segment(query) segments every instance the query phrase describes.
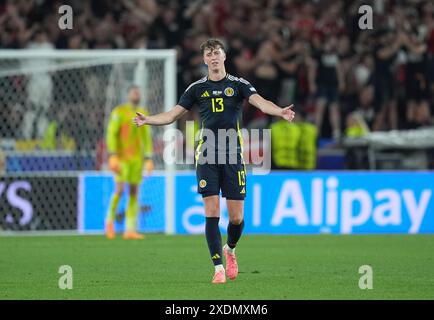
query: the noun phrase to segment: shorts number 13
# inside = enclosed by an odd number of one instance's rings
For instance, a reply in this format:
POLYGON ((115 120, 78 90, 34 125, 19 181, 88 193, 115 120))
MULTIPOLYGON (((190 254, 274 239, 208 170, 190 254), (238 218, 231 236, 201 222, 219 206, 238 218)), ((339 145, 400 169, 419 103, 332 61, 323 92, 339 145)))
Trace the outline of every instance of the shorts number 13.
POLYGON ((238 177, 239 185, 241 186, 245 186, 246 182, 245 175, 245 171, 238 171, 238 177))

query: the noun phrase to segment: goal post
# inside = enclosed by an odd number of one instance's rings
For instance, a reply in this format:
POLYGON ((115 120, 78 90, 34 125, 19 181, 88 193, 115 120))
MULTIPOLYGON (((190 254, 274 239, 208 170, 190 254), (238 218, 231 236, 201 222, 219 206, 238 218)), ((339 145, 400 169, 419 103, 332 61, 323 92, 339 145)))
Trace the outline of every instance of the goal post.
MULTIPOLYGON (((147 107, 152 114, 168 111, 176 104, 176 50, 123 49, 119 50, 65 50, 43 49, 15 50, 0 50, 0 177, 7 179, 12 176, 35 175, 47 177, 55 177, 77 175, 85 171, 106 170, 105 163, 106 153, 104 145, 107 123, 111 111, 116 105, 126 102, 128 85, 134 84, 140 87, 142 95, 141 104, 147 107), (64 158, 68 157, 69 162, 65 165, 64 158), (50 167, 50 160, 55 159, 50 167)), ((170 234, 174 233, 175 201, 175 165, 164 161, 164 131, 174 127, 174 124, 163 127, 152 127, 155 154, 154 159, 156 171, 161 172, 165 180, 165 193, 160 195, 165 206, 165 233, 170 234)), ((52 223, 58 224, 63 222, 53 218, 38 230, 50 230, 52 223)), ((56 214, 62 216, 68 208, 60 208, 56 214)))

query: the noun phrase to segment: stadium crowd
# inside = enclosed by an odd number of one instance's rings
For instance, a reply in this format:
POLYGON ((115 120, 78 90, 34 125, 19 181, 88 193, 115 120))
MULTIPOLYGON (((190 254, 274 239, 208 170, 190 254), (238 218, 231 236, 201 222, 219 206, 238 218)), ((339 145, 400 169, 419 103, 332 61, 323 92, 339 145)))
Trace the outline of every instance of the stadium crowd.
MULTIPOLYGON (((296 105, 297 121, 312 123, 318 130, 318 136, 339 138, 345 135, 360 135, 369 130, 373 131, 418 128, 432 124, 434 103, 434 6, 432 1, 408 0, 345 1, 333 0, 304 1, 300 0, 190 0, 171 1, 147 0, 121 0, 117 1, 95 0, 84 1, 0 0, 0 48, 56 48, 60 49, 175 48, 178 53, 178 97, 188 85, 206 73, 198 47, 201 42, 210 37, 222 38, 227 47, 227 71, 249 80, 263 96, 283 106, 292 103, 296 105), (59 17, 58 7, 69 3, 75 12, 73 30, 59 30, 57 21, 59 17), (369 3, 373 9, 373 30, 362 30, 359 26, 359 6, 369 3)), ((243 116, 247 128, 265 128, 270 126, 273 119, 246 105, 243 116)), ((10 123, 14 113, 3 111, 0 116, 0 122, 10 123)))

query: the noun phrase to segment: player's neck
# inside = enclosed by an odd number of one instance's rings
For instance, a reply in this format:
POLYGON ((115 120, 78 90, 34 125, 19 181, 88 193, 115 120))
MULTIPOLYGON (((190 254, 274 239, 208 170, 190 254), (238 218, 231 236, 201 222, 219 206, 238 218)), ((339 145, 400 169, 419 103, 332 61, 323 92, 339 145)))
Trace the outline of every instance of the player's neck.
POLYGON ((226 77, 226 72, 225 68, 221 68, 223 69, 215 70, 209 70, 208 77, 209 80, 214 81, 219 81, 226 77))

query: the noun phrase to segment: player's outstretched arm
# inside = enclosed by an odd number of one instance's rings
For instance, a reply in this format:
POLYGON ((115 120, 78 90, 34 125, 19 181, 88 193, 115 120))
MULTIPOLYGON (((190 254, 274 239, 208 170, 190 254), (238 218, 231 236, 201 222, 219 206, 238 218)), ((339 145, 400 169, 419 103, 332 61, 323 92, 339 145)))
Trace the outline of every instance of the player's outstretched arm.
POLYGON ((264 113, 274 116, 279 116, 290 122, 292 121, 295 115, 295 112, 291 109, 293 108, 293 104, 287 107, 283 108, 281 108, 276 105, 272 102, 263 98, 263 97, 256 93, 256 94, 251 95, 249 98, 249 103, 261 110, 264 113))
POLYGON ((189 111, 183 107, 178 104, 169 111, 161 113, 155 115, 151 115, 147 116, 139 112, 136 113, 136 117, 133 118, 133 122, 139 127, 145 125, 145 124, 150 125, 166 125, 171 123, 175 121, 189 111))

